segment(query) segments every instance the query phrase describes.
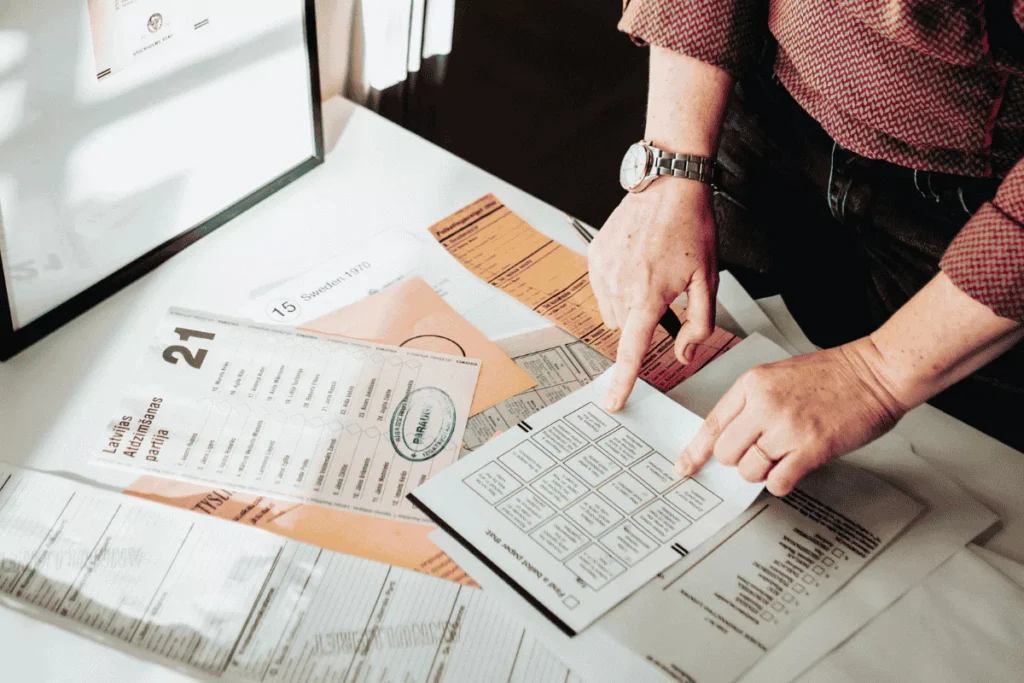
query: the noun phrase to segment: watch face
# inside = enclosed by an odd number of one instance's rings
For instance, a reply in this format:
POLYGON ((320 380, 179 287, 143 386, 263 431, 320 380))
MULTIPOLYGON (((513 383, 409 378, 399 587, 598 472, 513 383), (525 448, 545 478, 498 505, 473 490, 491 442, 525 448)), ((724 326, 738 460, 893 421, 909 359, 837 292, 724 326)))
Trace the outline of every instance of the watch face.
POLYGON ((630 190, 639 185, 646 175, 648 166, 648 150, 642 143, 635 143, 628 148, 621 164, 619 173, 620 179, 620 183, 624 189, 630 190))

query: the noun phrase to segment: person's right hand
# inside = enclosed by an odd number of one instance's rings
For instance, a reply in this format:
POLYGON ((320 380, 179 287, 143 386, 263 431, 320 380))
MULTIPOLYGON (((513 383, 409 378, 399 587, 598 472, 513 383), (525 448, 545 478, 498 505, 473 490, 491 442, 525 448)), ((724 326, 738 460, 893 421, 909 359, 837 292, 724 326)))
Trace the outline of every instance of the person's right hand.
POLYGON ((616 368, 604 407, 611 411, 620 410, 631 392, 659 321, 671 303, 684 291, 688 297, 686 316, 675 344, 676 356, 682 364, 692 361, 697 345, 710 336, 714 328, 715 299, 718 283, 716 255, 716 233, 710 186, 695 181, 665 177, 657 180, 643 192, 627 195, 605 223, 589 250, 590 279, 605 326, 622 331, 617 351, 616 368))

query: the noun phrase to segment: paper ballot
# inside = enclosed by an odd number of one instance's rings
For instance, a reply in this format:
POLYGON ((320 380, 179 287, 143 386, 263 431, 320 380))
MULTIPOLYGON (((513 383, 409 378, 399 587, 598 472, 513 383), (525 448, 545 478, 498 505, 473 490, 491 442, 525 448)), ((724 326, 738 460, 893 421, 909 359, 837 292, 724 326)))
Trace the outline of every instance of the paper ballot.
POLYGON ((481 591, 422 574, 324 550, 252 528, 116 494, 54 476, 18 469, 0 462, 0 603, 142 657, 153 659, 204 680, 285 683, 389 681, 559 683, 579 681, 543 645, 481 591))
POLYGON ((505 431, 538 411, 590 383, 611 366, 611 361, 588 345, 554 326, 499 340, 497 345, 511 360, 534 380, 536 385, 470 417, 465 436, 466 450, 474 450, 492 438, 495 434, 505 431))
POLYGON ((232 491, 256 492, 390 518, 423 520, 405 499, 406 492, 457 459, 481 363, 474 359, 358 341, 173 309, 163 318, 144 355, 131 386, 91 451, 95 462, 222 487, 232 491))
POLYGON ((625 410, 611 415, 599 407, 611 376, 607 374, 529 418, 450 467, 409 496, 417 506, 492 568, 566 633, 574 635, 736 517, 754 500, 764 485, 745 482, 735 470, 713 463, 693 478, 679 479, 671 462, 680 447, 695 434, 702 420, 643 382, 638 383, 625 410))

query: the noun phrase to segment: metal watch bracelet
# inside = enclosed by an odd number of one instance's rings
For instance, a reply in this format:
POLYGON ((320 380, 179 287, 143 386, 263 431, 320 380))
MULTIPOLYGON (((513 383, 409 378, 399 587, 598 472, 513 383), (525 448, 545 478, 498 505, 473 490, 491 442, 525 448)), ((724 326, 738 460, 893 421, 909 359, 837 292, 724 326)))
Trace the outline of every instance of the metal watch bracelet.
POLYGON ((655 149, 656 150, 653 162, 652 175, 661 176, 667 175, 694 180, 713 186, 717 183, 717 163, 710 158, 686 154, 674 154, 655 149))

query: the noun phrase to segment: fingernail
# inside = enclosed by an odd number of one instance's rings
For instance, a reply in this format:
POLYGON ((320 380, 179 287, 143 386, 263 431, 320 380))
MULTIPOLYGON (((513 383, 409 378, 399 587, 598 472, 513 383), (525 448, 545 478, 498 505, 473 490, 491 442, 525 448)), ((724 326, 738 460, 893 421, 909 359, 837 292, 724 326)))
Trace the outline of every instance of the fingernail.
POLYGON ((677 474, 681 477, 685 477, 689 476, 692 467, 692 463, 689 460, 686 455, 681 455, 678 459, 675 467, 677 474))
POLYGON ((622 402, 619 397, 609 394, 605 397, 604 404, 604 408, 611 412, 617 412, 622 406, 622 402))

